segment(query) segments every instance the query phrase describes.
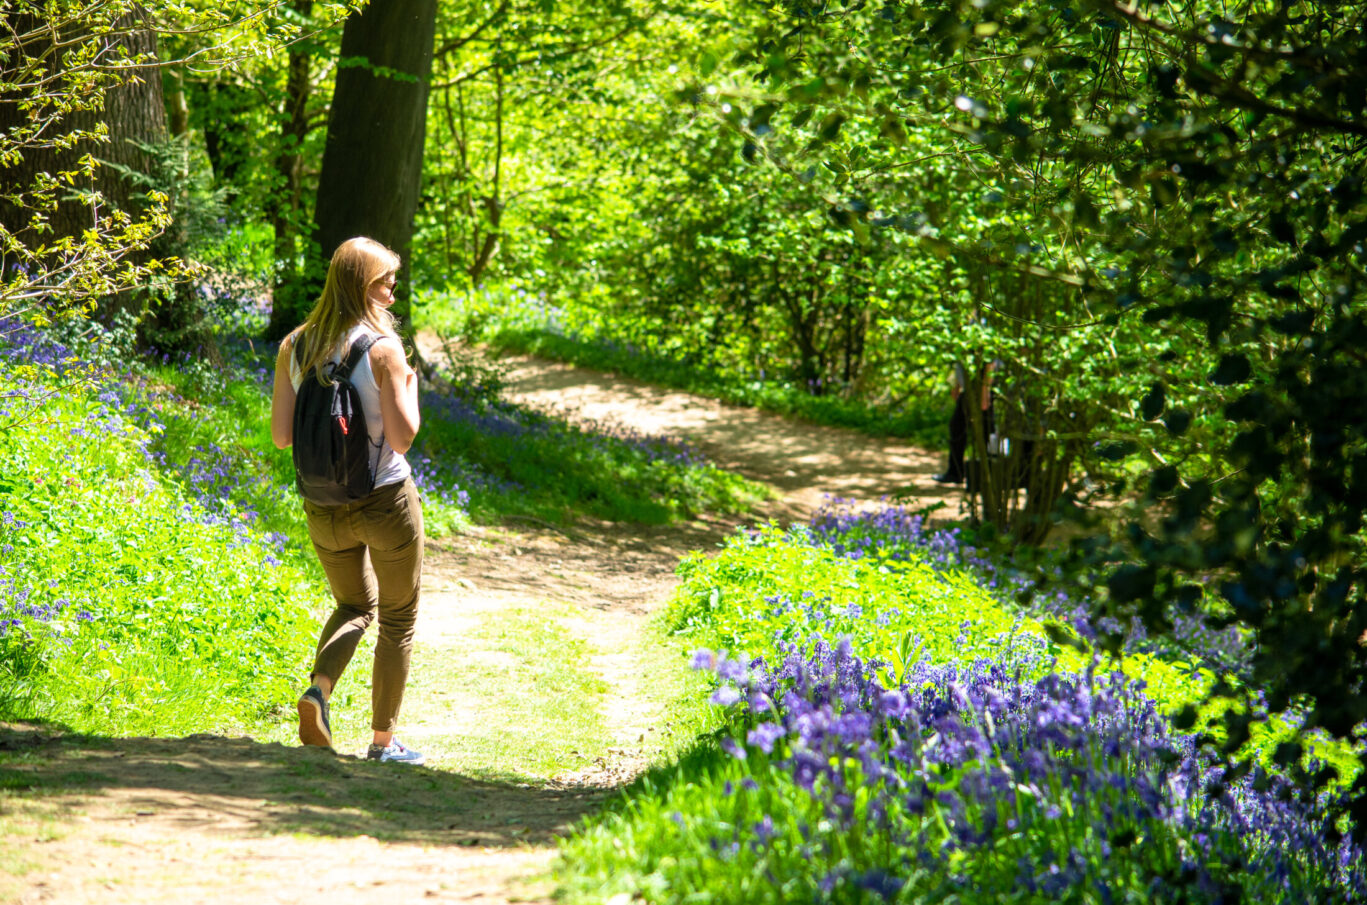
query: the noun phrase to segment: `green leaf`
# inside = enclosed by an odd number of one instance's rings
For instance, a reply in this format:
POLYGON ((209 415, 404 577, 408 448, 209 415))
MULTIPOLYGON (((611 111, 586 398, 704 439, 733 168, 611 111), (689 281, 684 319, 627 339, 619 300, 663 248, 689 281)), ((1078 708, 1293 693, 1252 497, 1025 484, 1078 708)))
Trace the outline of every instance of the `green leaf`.
POLYGON ((1043 625, 1044 631, 1050 640, 1062 647, 1070 647, 1077 650, 1083 651, 1087 650, 1087 645, 1074 630, 1067 626, 1054 621, 1045 621, 1043 625))
POLYGON ((753 110, 749 117, 751 129, 759 125, 768 125, 778 108, 777 104, 763 104, 753 110))
POLYGON ((900 146, 905 144, 908 139, 907 133, 900 116, 894 114, 890 114, 882 120, 880 127, 880 134, 900 146))
POLYGON ((823 120, 818 130, 817 139, 822 142, 828 142, 834 140, 838 135, 842 127, 847 120, 844 114, 837 112, 829 115, 823 120))

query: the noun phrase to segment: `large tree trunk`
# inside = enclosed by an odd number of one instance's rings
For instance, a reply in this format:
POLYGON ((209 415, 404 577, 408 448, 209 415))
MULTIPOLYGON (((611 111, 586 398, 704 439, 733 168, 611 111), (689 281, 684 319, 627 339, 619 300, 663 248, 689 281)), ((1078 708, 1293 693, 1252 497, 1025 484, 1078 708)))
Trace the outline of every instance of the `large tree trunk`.
POLYGON ((137 316, 141 340, 153 347, 214 355, 212 336, 193 288, 183 283, 155 288, 135 285, 118 271, 183 254, 184 229, 174 222, 163 234, 130 238, 109 220, 120 211, 132 222, 142 221, 149 207, 147 192, 154 187, 169 191, 172 211, 183 201, 176 196, 187 175, 172 157, 150 154, 148 148, 169 142, 161 71, 154 67, 110 69, 116 59, 156 61, 157 39, 140 7, 132 6, 107 35, 96 30, 90 19, 75 15, 60 22, 26 12, 5 15, 2 22, 12 42, 4 62, 6 76, 20 75, 19 82, 48 78, 48 95, 22 90, 0 96, 0 133, 20 150, 16 162, 0 170, 0 186, 10 199, 0 204, 0 223, 14 240, 0 266, 8 274, 11 263, 18 265, 32 285, 43 287, 44 304, 55 310, 94 296, 104 320, 124 311, 137 316), (63 85, 74 70, 88 76, 96 73, 103 66, 94 87, 74 95, 63 85), (99 278, 101 288, 88 288, 71 276, 78 272, 99 278), (45 180, 58 185, 56 192, 41 190, 45 180), (95 62, 84 57, 91 48, 99 48, 95 62), (24 130, 41 124, 37 133, 24 138, 24 130), (94 134, 101 125, 108 131, 104 140, 94 134), (99 162, 91 168, 82 163, 87 157, 99 162))
MULTIPOLYGON (((38 105, 37 116, 52 119, 45 138, 27 142, 17 163, 0 170, 0 183, 6 193, 29 195, 42 174, 57 175, 81 170, 79 160, 89 153, 96 159, 140 173, 149 173, 154 161, 136 144, 158 144, 168 140, 161 76, 156 69, 132 70, 81 109, 60 115, 53 107, 38 105), (108 126, 108 143, 85 138, 69 148, 55 147, 54 138, 93 131, 101 120, 108 126)), ((122 175, 114 166, 103 165, 76 180, 72 191, 59 194, 56 203, 44 212, 45 227, 34 223, 36 199, 20 204, 0 203, 0 222, 24 247, 35 248, 98 228, 98 220, 118 208, 136 217, 147 189, 122 175), (101 209, 76 197, 74 189, 100 192, 106 205, 101 209)), ((26 13, 4 16, 5 27, 20 38, 5 65, 7 74, 22 70, 37 60, 43 74, 57 73, 63 65, 64 46, 80 38, 80 34, 60 33, 46 27, 44 18, 26 13)), ((29 112, 20 106, 30 98, 21 92, 0 95, 0 134, 12 135, 31 121, 29 112)), ((156 52, 156 35, 149 30, 137 28, 141 17, 129 16, 122 23, 129 28, 117 38, 130 56, 156 52)), ((146 260, 146 251, 130 260, 146 260)))
MULTIPOLYGON (((325 262, 340 243, 353 236, 366 235, 388 246, 407 261, 421 185, 428 91, 435 37, 437 0, 386 0, 369 4, 361 13, 351 15, 345 24, 340 55, 344 65, 337 74, 315 210, 317 248, 325 262)), ((410 301, 405 280, 394 312, 405 319, 410 301)))

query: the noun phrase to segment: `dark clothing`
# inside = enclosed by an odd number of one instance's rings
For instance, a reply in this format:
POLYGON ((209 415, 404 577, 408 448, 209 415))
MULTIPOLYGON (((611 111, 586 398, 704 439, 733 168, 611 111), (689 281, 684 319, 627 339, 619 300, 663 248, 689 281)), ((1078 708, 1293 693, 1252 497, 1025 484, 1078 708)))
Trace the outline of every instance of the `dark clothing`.
MULTIPOLYGON (((949 459, 944 478, 946 482, 963 482, 966 476, 965 459, 971 426, 969 406, 970 392, 960 392, 949 425, 949 459)), ((983 432, 985 439, 993 430, 993 412, 990 407, 982 412, 983 432)))
POLYGON ((961 392, 956 401, 954 410, 949 423, 949 456, 948 465, 944 473, 944 481, 958 483, 963 481, 966 475, 964 462, 968 439, 969 426, 967 405, 968 393, 961 392))

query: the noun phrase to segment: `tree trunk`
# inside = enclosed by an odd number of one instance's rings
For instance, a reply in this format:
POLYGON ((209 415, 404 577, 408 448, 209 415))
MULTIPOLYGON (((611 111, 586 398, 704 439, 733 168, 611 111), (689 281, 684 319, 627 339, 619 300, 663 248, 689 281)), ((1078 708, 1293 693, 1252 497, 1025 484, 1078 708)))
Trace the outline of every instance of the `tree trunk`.
MULTIPOLYGON (((143 9, 135 6, 94 39, 91 19, 72 18, 60 27, 40 16, 25 13, 4 16, 4 25, 13 41, 4 60, 6 76, 48 77, 47 95, 13 91, 0 98, 0 132, 19 148, 18 162, 0 170, 0 185, 11 200, 0 206, 0 221, 21 247, 13 250, 31 279, 45 284, 50 277, 86 268, 110 276, 117 267, 139 268, 151 262, 181 256, 185 241, 183 226, 174 221, 166 231, 149 239, 119 237, 121 228, 108 222, 119 211, 135 222, 142 220, 151 205, 146 196, 152 187, 169 193, 172 212, 180 202, 186 174, 170 149, 161 70, 153 66, 114 69, 115 60, 156 61, 158 40, 143 9), (76 72, 100 75, 93 85, 74 94, 62 84, 76 72), (38 190, 44 181, 56 179, 56 192, 38 190), (41 126, 33 137, 23 139, 24 129, 41 126), (108 131, 106 140, 93 134, 101 125, 108 131), (92 167, 81 162, 88 158, 98 162, 92 167), (85 58, 94 51, 97 63, 85 58)), ((134 313, 142 342, 166 350, 187 350, 215 357, 212 337, 195 291, 185 283, 115 289, 125 278, 117 278, 96 299, 101 316, 110 321, 118 313, 134 313)), ((46 299, 55 309, 81 297, 79 282, 57 279, 46 299)))
MULTIPOLYGON (((366 235, 388 246, 407 261, 421 186, 427 100, 435 37, 437 0, 388 0, 370 3, 360 14, 353 13, 345 22, 340 55, 342 66, 337 74, 315 210, 316 236, 321 261, 326 262, 339 244, 352 236, 366 235)), ((406 320, 410 296, 404 279, 393 312, 406 320)))
MULTIPOLYGON (((17 164, 0 170, 0 181, 6 193, 28 195, 42 173, 53 175, 80 170, 79 159, 90 153, 95 159, 146 174, 154 162, 135 142, 155 144, 167 141, 167 128, 160 72, 153 70, 131 70, 126 77, 106 88, 88 107, 61 115, 50 107, 38 106, 38 116, 52 119, 47 141, 30 141, 17 164), (93 131, 102 120, 108 127, 108 141, 80 140, 71 148, 52 147, 54 137, 93 131)), ((141 197, 145 190, 109 166, 97 166, 91 175, 76 179, 76 189, 100 192, 107 207, 101 210, 71 194, 61 194, 45 218, 50 231, 31 225, 35 210, 29 205, 0 204, 0 221, 24 246, 35 248, 61 238, 80 237, 86 230, 97 229, 99 219, 117 208, 135 216, 142 206, 141 197)), ((43 70, 52 74, 63 67, 63 46, 79 42, 80 34, 59 34, 45 27, 43 17, 23 14, 5 16, 5 27, 21 37, 4 69, 11 75, 26 62, 44 59, 43 70)), ((129 28, 116 38, 130 56, 156 52, 156 35, 149 30, 135 28, 141 18, 130 15, 123 21, 129 28)), ((11 93, 0 97, 0 134, 13 134, 30 122, 29 113, 20 106, 29 97, 11 93)), ((134 260, 146 260, 145 252, 134 260)))
MULTIPOLYGON (((280 187, 269 213, 274 235, 274 259, 278 269, 273 286, 273 306, 267 333, 274 338, 282 337, 301 321, 311 303, 308 286, 304 285, 296 262, 298 254, 297 241, 300 227, 298 214, 302 196, 303 168, 302 146, 310 131, 308 103, 310 98, 310 54, 293 45, 289 54, 284 116, 281 122, 280 146, 275 159, 275 170, 280 187)), ((293 0, 293 8, 305 20, 312 14, 312 0, 293 0)))
POLYGON ((171 89, 167 96, 167 104, 170 118, 169 122, 170 134, 175 137, 185 135, 189 130, 189 121, 190 113, 184 87, 184 74, 179 68, 167 73, 167 79, 171 84, 171 89))
POLYGON ((495 146, 491 193, 481 200, 489 222, 488 230, 473 257, 468 271, 471 285, 476 287, 481 285, 486 270, 499 248, 501 240, 501 217, 503 206, 500 196, 503 141, 504 81, 502 67, 496 67, 495 146))

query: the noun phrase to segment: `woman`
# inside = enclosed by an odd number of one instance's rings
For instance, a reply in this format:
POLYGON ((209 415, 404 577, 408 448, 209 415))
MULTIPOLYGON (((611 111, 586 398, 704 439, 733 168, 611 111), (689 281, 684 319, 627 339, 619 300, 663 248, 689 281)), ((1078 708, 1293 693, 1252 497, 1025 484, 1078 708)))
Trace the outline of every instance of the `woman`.
POLYGON ((368 433, 379 454, 373 492, 358 500, 334 507, 303 500, 309 532, 337 605, 322 630, 308 688, 298 701, 299 735, 303 744, 332 747, 328 702, 363 633, 378 613, 379 636, 375 651, 372 690, 372 739, 367 758, 385 762, 421 764, 424 757, 393 738, 409 668, 419 595, 424 539, 421 505, 405 456, 420 425, 416 375, 407 363, 390 311, 400 258, 387 248, 369 238, 352 238, 333 254, 322 294, 308 318, 283 341, 276 362, 272 407, 272 435, 280 449, 292 446, 295 397, 304 379, 319 379, 316 372, 343 360, 352 343, 366 335, 376 338, 350 377, 360 393, 368 433))
MULTIPOLYGON (((950 379, 950 390, 955 406, 949 425, 949 460, 945 472, 932 476, 932 480, 942 483, 964 483, 967 475, 965 459, 972 416, 970 412, 966 371, 961 363, 955 362, 950 379)), ((992 375, 998 364, 994 361, 987 364, 982 372, 980 407, 983 437, 989 436, 993 431, 992 375)), ((970 481, 970 493, 974 483, 970 481)))

